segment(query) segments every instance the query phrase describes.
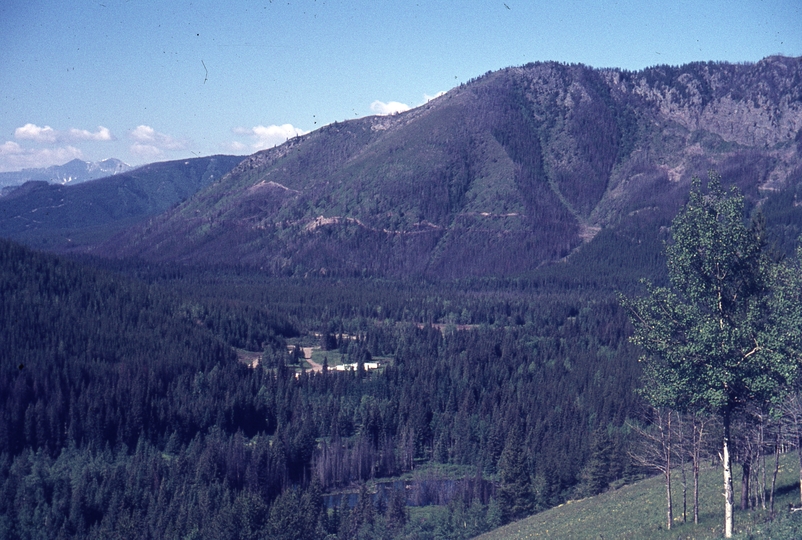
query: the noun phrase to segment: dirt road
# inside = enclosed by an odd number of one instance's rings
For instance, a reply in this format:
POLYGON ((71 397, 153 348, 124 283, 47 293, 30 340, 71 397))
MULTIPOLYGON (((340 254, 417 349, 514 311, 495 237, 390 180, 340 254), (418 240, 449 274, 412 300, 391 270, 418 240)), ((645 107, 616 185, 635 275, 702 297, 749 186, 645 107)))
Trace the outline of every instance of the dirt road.
POLYGON ((312 350, 320 347, 303 347, 302 350, 304 354, 304 358, 309 365, 310 365, 313 372, 322 372, 322 365, 312 360, 312 350))

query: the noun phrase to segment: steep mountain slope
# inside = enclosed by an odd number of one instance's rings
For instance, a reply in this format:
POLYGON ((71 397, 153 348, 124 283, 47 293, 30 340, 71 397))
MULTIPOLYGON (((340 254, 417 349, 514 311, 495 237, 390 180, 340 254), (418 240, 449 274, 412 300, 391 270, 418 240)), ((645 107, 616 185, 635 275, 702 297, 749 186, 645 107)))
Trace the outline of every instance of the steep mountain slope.
POLYGON ((186 199, 216 179, 220 178, 235 166, 242 158, 238 156, 214 156, 194 159, 150 164, 128 172, 75 185, 55 185, 44 182, 28 182, 0 200, 0 236, 24 242, 35 247, 60 251, 77 249, 103 241, 113 234, 146 218, 160 213, 186 199))
POLYGON ((226 176, 180 206, 103 246, 103 254, 185 262, 254 265, 273 272, 402 275, 462 276, 519 274, 569 255, 606 227, 631 239, 643 228, 653 231, 666 224, 681 203, 692 175, 703 175, 713 167, 756 202, 767 194, 793 186, 800 178, 802 110, 802 59, 771 57, 751 66, 701 62, 681 67, 658 67, 636 72, 551 63, 535 64, 492 72, 414 110, 388 117, 370 117, 331 125, 248 158, 226 176))

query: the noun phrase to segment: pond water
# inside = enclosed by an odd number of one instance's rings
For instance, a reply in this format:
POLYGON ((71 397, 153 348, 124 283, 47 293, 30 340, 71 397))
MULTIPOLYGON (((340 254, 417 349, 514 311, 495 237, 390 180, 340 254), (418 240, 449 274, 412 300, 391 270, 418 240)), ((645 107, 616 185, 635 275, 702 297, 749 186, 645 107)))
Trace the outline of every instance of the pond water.
MULTIPOLYGON (((468 488, 486 504, 493 491, 493 483, 483 479, 478 480, 474 478, 459 480, 438 477, 423 479, 387 481, 376 483, 376 492, 371 494, 374 504, 388 504, 395 491, 403 490, 406 496, 406 505, 412 507, 435 505, 446 505, 456 496, 468 488)), ((340 492, 323 495, 325 507, 329 509, 345 505, 349 508, 356 507, 359 495, 358 491, 340 492)))

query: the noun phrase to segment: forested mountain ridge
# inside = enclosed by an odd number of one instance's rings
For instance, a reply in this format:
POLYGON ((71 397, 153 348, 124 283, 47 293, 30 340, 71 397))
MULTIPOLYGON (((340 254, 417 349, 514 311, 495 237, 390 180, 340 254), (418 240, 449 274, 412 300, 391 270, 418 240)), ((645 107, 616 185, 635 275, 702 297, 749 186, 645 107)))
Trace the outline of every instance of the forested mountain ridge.
POLYGON ((55 185, 42 181, 30 181, 0 199, 0 236, 23 242, 36 248, 57 251, 77 251, 95 245, 124 228, 129 227, 151 216, 156 215, 185 200, 231 170, 242 157, 221 155, 149 164, 132 170, 74 185, 55 185))
POLYGON ((520 274, 570 255, 605 229, 604 239, 636 245, 668 223, 684 200, 690 178, 715 168, 727 183, 737 184, 754 205, 772 194, 793 193, 802 178, 802 58, 769 57, 755 64, 696 63, 678 67, 659 66, 636 72, 543 62, 489 73, 409 112, 335 123, 249 157, 227 175, 176 208, 108 242, 97 253, 119 256, 139 256, 151 260, 255 266, 279 274, 322 274, 455 277, 520 274))

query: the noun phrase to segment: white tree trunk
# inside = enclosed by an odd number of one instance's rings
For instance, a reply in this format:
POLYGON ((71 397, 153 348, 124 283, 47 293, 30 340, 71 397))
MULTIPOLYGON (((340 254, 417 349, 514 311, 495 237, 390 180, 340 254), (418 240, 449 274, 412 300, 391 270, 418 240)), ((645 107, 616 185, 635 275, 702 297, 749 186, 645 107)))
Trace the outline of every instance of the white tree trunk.
POLYGON ((800 498, 800 502, 802 505, 802 431, 799 431, 798 440, 798 446, 799 468, 799 476, 800 498))
POLYGON ((667 528, 669 531, 672 527, 673 517, 673 510, 671 488, 671 473, 669 469, 665 476, 666 480, 667 511, 667 528))
POLYGON ((725 538, 731 538, 733 531, 733 488, 731 466, 730 447, 730 416, 728 410, 723 416, 724 437, 723 438, 723 464, 725 507, 725 538))
POLYGON ((669 411, 667 416, 666 445, 665 456, 666 454, 666 481, 667 503, 667 529, 671 531, 673 520, 673 511, 671 485, 671 471, 672 443, 671 418, 671 411, 669 411))

